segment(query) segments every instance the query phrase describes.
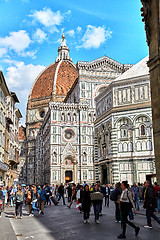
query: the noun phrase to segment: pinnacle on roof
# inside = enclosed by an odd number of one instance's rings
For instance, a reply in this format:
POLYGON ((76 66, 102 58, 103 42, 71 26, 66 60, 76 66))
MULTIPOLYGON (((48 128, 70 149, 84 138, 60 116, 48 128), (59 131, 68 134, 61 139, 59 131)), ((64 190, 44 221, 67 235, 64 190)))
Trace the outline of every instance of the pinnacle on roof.
POLYGON ((58 49, 58 54, 59 52, 57 59, 56 57, 56 62, 58 62, 62 60, 68 60, 72 61, 72 60, 69 56, 69 49, 66 43, 65 36, 63 33, 62 38, 61 44, 58 49))

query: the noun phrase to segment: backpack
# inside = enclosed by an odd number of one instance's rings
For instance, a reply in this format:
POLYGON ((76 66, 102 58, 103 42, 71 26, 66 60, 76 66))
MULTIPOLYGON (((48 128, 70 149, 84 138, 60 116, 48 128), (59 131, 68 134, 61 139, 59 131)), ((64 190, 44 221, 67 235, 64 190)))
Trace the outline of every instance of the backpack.
POLYGON ((110 196, 110 200, 116 202, 118 199, 117 189, 115 189, 111 192, 110 196))
POLYGON ((27 203, 30 203, 31 201, 31 191, 28 191, 27 194, 27 200, 26 198, 27 203))

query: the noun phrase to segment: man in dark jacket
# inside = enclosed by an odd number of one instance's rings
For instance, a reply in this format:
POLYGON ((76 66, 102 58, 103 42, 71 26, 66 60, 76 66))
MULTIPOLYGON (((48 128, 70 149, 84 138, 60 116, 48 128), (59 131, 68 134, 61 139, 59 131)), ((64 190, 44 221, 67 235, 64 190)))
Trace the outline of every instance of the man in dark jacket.
POLYGON ((72 189, 70 185, 70 183, 67 188, 68 192, 68 202, 71 202, 72 193, 72 189))
POLYGON ((147 225, 145 226, 144 227, 148 229, 152 229, 151 218, 151 217, 160 224, 160 219, 154 214, 154 210, 156 207, 156 201, 154 193, 154 188, 151 186, 149 181, 145 181, 144 186, 145 186, 144 195, 144 207, 146 210, 147 225))
POLYGON ((63 204, 66 205, 65 203, 64 192, 64 187, 62 183, 61 184, 58 189, 58 193, 59 197, 58 200, 59 202, 62 196, 63 202, 63 204))

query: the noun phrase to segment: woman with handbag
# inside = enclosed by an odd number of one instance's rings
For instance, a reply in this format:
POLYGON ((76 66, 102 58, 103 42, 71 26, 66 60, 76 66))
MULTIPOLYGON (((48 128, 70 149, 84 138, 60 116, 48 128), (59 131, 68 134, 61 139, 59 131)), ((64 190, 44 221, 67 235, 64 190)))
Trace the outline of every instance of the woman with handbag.
POLYGON ((86 184, 84 188, 83 194, 82 197, 82 210, 84 214, 84 223, 89 223, 90 208, 91 206, 91 198, 89 188, 90 187, 86 184))
POLYGON ((18 209, 20 213, 20 219, 22 219, 22 209, 24 198, 24 194, 21 186, 18 186, 17 189, 17 191, 15 195, 15 204, 16 202, 15 211, 15 217, 13 218, 17 218, 18 214, 18 209))
POLYGON ((91 199, 93 204, 95 219, 95 221, 98 225, 99 223, 99 216, 100 212, 103 199, 103 193, 101 193, 99 188, 97 184, 96 185, 91 196, 91 199))
POLYGON ((118 236, 116 236, 120 239, 126 238, 126 224, 130 225, 135 231, 135 236, 138 236, 140 229, 140 228, 136 226, 131 222, 128 220, 128 216, 130 211, 133 207, 135 215, 136 213, 135 204, 134 204, 132 196, 132 192, 128 190, 129 186, 127 181, 123 181, 121 184, 122 194, 121 192, 120 202, 120 206, 122 217, 121 225, 122 229, 122 233, 118 236))

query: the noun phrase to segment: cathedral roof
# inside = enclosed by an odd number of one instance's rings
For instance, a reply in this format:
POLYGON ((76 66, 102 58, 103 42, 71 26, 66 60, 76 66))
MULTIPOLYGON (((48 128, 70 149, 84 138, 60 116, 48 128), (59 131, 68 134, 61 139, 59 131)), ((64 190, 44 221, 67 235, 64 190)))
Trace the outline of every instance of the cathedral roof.
POLYGON ((141 77, 139 76, 149 75, 149 67, 147 65, 148 59, 149 61, 149 56, 146 57, 139 62, 133 66, 128 70, 121 75, 116 79, 115 78, 116 82, 118 80, 122 80, 132 78, 141 77))
POLYGON ((62 42, 58 50, 59 56, 57 57, 55 62, 47 67, 36 79, 32 87, 29 97, 30 100, 36 99, 50 97, 53 95, 62 96, 66 96, 71 87, 78 76, 78 71, 75 64, 72 61, 70 57, 69 59, 69 50, 67 46, 63 35, 62 38, 62 42))

